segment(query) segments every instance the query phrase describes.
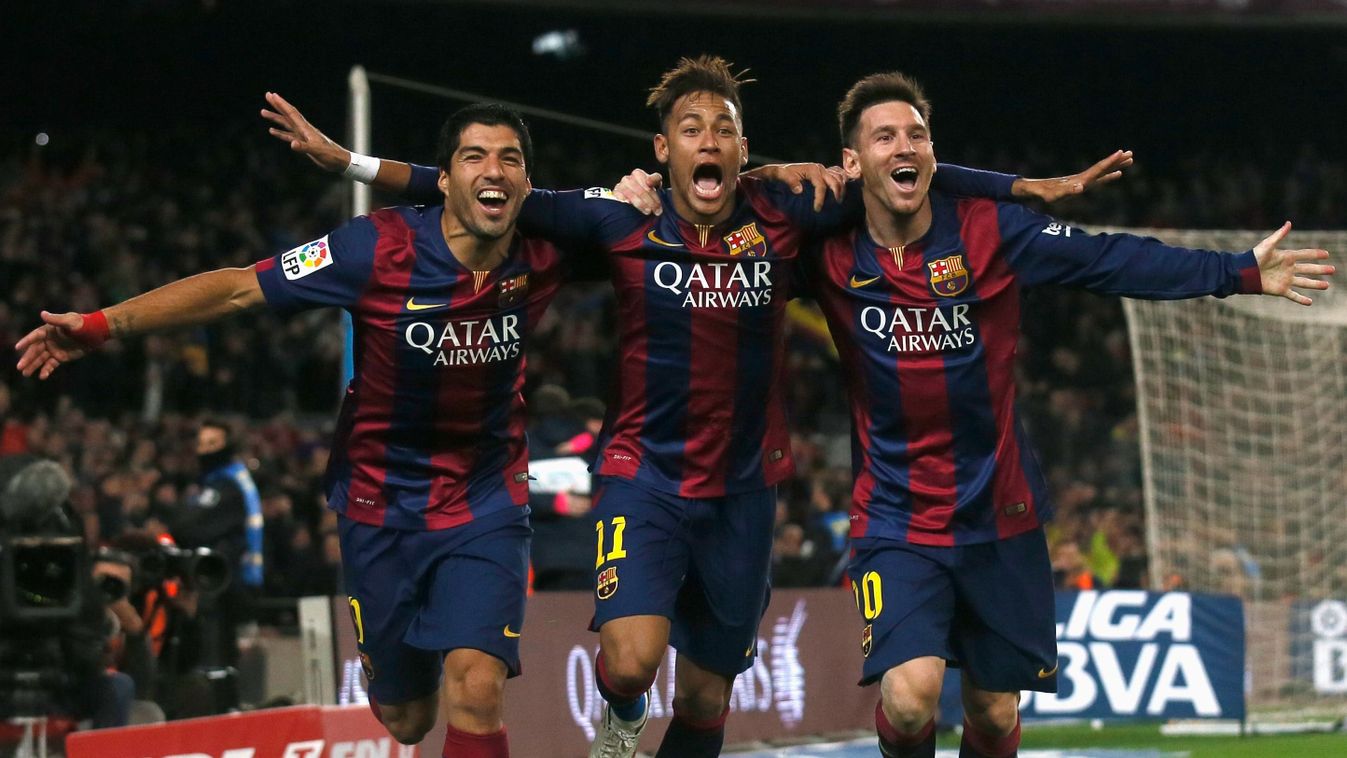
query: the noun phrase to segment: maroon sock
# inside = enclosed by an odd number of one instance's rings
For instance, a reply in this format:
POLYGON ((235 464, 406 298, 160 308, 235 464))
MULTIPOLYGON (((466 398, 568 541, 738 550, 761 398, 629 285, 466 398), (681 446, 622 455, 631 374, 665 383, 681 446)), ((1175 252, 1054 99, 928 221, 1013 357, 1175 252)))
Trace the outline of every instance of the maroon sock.
POLYGON ((715 758, 719 755, 724 742, 726 717, 729 711, 728 707, 716 718, 705 721, 696 721, 681 713, 675 703, 674 716, 656 754, 656 758, 715 758))
POLYGON ((934 758, 936 744, 934 719, 929 720, 916 734, 904 734, 895 729, 889 721, 882 708, 882 700, 875 707, 875 721, 881 754, 887 758, 934 758))
POLYGON ((1014 758, 1017 754, 1021 736, 1019 717, 1012 732, 1004 736, 991 735, 974 728, 966 718, 964 721, 964 729, 960 749, 960 758, 1014 758))
POLYGON ((443 758, 509 758, 508 738, 504 727, 493 733, 481 735, 464 732, 456 729, 451 725, 446 725, 446 735, 442 754, 443 758))

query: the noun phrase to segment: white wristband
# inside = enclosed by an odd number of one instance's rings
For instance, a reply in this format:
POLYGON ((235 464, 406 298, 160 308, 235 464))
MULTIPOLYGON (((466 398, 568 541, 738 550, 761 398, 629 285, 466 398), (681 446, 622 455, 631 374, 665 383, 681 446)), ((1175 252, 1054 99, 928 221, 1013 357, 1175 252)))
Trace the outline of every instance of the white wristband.
POLYGON ((377 175, 381 162, 378 158, 351 152, 350 164, 342 171, 345 178, 367 184, 372 183, 377 175))

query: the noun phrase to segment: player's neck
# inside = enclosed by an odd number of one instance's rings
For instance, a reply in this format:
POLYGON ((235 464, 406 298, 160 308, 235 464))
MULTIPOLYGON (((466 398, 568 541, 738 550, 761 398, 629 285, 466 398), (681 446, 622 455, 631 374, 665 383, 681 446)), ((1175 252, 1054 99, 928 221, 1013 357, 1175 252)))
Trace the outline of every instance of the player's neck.
POLYGON ((461 264, 470 271, 485 271, 493 269, 507 258, 514 233, 514 228, 512 224, 507 233, 497 238, 484 238, 470 232, 456 216, 446 208, 445 212, 441 215, 440 225, 444 240, 451 254, 461 264))
POLYGON ((880 199, 867 194, 864 199, 867 229, 874 241, 883 246, 898 247, 909 245, 924 236, 930 228, 933 218, 929 194, 925 197, 917 210, 912 213, 897 213, 886 207, 880 199))

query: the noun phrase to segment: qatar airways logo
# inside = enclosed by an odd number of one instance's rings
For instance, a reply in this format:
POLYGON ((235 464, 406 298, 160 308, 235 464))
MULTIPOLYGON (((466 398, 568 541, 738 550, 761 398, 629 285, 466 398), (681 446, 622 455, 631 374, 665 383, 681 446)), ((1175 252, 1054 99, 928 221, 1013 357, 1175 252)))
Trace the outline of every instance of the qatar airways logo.
POLYGON ((433 366, 449 366, 492 363, 518 358, 521 352, 518 315, 508 314, 494 318, 448 321, 440 325, 417 321, 407 325, 404 335, 407 344, 427 355, 434 356, 433 366))
POLYGON ((951 306, 921 307, 914 306, 887 308, 868 306, 861 310, 860 321, 862 329, 887 343, 886 351, 894 353, 930 353, 970 347, 975 341, 975 333, 968 318, 969 304, 956 304, 951 306))
POLYGON ((682 306, 696 308, 736 308, 771 304, 774 285, 770 277, 772 262, 763 260, 749 262, 695 263, 690 264, 667 261, 659 263, 654 269, 654 281, 657 286, 683 299, 682 306))

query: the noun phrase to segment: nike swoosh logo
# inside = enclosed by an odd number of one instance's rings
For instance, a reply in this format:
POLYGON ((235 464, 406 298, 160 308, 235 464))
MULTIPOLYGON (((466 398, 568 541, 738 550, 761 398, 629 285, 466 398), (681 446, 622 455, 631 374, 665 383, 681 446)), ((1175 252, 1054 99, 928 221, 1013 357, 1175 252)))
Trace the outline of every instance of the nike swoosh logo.
POLYGON ((850 280, 850 286, 853 288, 859 288, 864 287, 882 278, 883 277, 879 276, 863 280, 858 279, 854 274, 850 280))
POLYGON ((1045 679, 1050 677, 1057 672, 1060 665, 1059 663, 1050 670, 1046 670, 1041 667, 1037 673, 1038 678, 1045 679))
POLYGON ((655 234, 654 229, 647 233, 647 239, 657 244, 667 247, 684 247, 684 244, 680 242, 676 243, 667 242, 661 239, 655 234))
POLYGON ((508 624, 504 626, 503 634, 508 638, 518 638, 522 635, 516 632, 512 632, 508 624))
POLYGON ((441 303, 419 304, 415 302, 414 298, 409 298, 406 304, 406 309, 409 311, 419 311, 429 309, 444 307, 448 306, 450 303, 441 303))

